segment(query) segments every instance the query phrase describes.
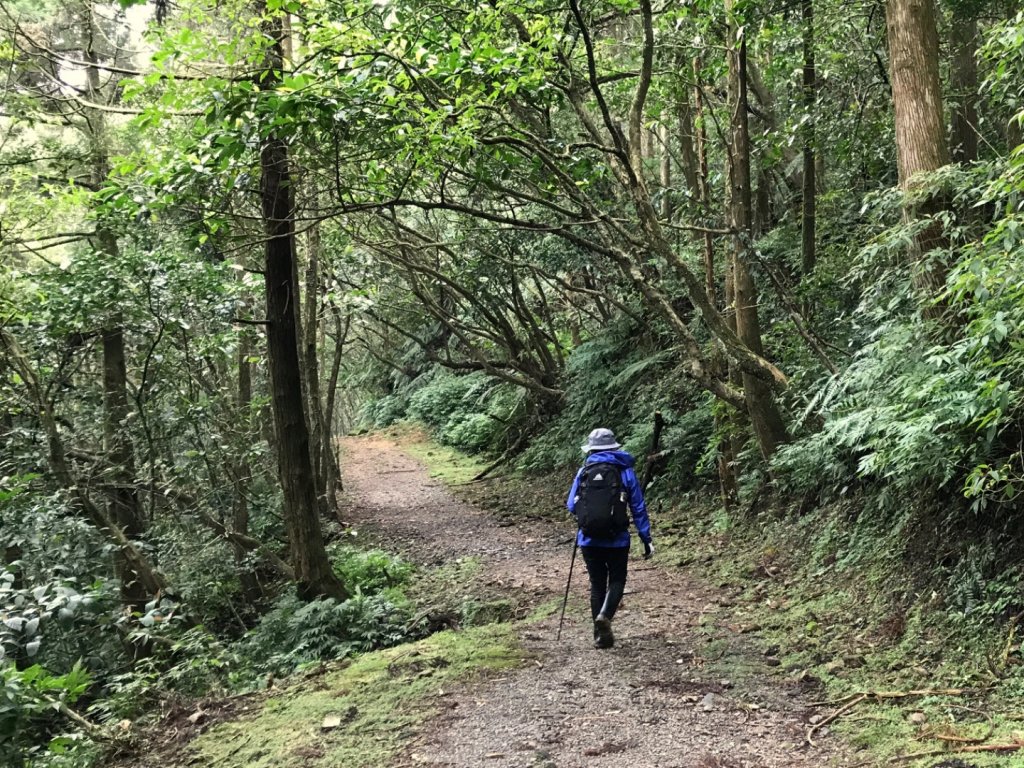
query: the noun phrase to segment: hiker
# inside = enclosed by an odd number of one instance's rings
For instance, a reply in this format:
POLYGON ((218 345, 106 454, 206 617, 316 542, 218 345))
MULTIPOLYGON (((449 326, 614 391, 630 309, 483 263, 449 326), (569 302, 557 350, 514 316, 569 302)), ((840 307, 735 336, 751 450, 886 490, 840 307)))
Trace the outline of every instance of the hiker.
POLYGON ((583 466, 577 473, 567 500, 568 510, 576 517, 578 525, 577 544, 582 552, 590 580, 591 613, 594 624, 594 644, 596 648, 611 648, 614 644, 612 621, 624 593, 630 540, 628 508, 632 510, 633 521, 644 547, 644 558, 649 559, 654 553, 648 516, 642 490, 633 468, 636 460, 618 443, 611 429, 599 428, 592 431, 582 449, 587 455, 583 466))

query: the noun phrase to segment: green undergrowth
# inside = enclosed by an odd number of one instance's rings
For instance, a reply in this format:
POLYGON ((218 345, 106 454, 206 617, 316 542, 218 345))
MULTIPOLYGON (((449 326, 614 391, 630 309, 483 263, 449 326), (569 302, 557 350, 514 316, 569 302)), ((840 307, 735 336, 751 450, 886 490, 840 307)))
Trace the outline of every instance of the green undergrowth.
MULTIPOLYGON (((754 646, 754 666, 763 671, 773 667, 822 705, 807 714, 807 728, 857 698, 842 715, 825 726, 870 761, 884 762, 897 757, 972 744, 1011 743, 1024 737, 1024 661, 1016 622, 986 614, 982 603, 958 605, 958 580, 913 559, 916 533, 860 514, 853 501, 802 516, 768 506, 748 518, 725 516, 720 509, 694 504, 659 526, 664 560, 690 567, 726 594, 717 613, 707 618, 708 646, 700 650, 719 673, 741 680, 747 670, 737 668, 736 656, 717 657, 713 643, 737 632, 754 646), (859 694, 885 692, 859 700, 859 694)), ((1024 750, 1010 757, 996 752, 961 755, 970 766, 1024 765, 1024 750)), ((938 762, 939 756, 900 762, 922 768, 938 762)))
POLYGON ((267 699, 255 715, 217 725, 192 742, 188 765, 224 768, 266 768, 297 765, 322 767, 373 768, 386 765, 402 748, 418 726, 441 709, 453 686, 516 666, 522 659, 514 625, 505 623, 438 633, 420 641, 362 655, 342 668, 308 678, 267 699))

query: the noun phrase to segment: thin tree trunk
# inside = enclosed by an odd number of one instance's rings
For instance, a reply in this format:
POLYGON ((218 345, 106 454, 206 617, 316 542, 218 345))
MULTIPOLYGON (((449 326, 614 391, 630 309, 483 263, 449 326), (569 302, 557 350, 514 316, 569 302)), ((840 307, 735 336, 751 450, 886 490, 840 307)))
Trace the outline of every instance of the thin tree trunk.
POLYGON ((801 0, 803 23, 803 53, 802 92, 806 121, 803 126, 802 163, 803 167, 801 225, 801 266, 803 276, 813 273, 816 263, 816 200, 817 194, 815 146, 816 100, 817 102, 813 0, 801 0))
POLYGON ((950 79, 954 102, 950 140, 951 158, 958 163, 971 163, 978 159, 978 114, 977 109, 978 71, 976 57, 978 38, 977 20, 954 11, 951 29, 951 46, 950 79))
POLYGON ((659 176, 661 197, 661 215, 667 221, 671 220, 673 208, 671 190, 672 181, 671 174, 671 157, 668 124, 661 124, 658 129, 659 137, 659 151, 660 155, 659 176))
POLYGON ((765 159, 759 153, 758 160, 757 185, 755 193, 755 205, 752 226, 752 236, 755 241, 772 229, 774 223, 769 176, 768 172, 764 166, 765 159))
POLYGON ((325 423, 328 429, 329 441, 329 452, 327 456, 332 465, 329 480, 328 495, 332 500, 336 500, 338 492, 342 489, 343 484, 338 453, 334 440, 336 429, 337 391, 341 368, 344 357, 344 351, 350 326, 350 318, 346 317, 343 323, 340 311, 336 305, 331 305, 335 321, 335 339, 334 354, 331 365, 326 396, 325 413, 325 423))
MULTIPOLYGON (((104 450, 114 475, 108 479, 113 489, 109 492, 109 515, 129 539, 137 540, 145 533, 145 525, 140 513, 135 481, 134 455, 132 442, 126 431, 126 424, 129 414, 124 339, 121 327, 112 327, 102 331, 104 402, 104 450)), ((145 587, 124 557, 119 556, 114 560, 117 568, 122 600, 136 612, 142 612, 150 596, 145 587)))
MULTIPOLYGON (((260 152, 262 210, 265 233, 265 277, 268 356, 280 480, 283 488, 284 512, 292 563, 301 595, 307 598, 323 595, 343 599, 348 596, 347 589, 334 572, 326 553, 318 512, 298 349, 295 265, 294 203, 287 144, 272 133, 264 141, 260 152)), ((261 83, 262 88, 273 89, 280 78, 282 29, 280 15, 272 16, 265 24, 267 36, 273 41, 267 53, 267 72, 261 83)))
POLYGON ((308 419, 310 430, 311 461, 316 477, 316 490, 318 505, 321 515, 328 519, 336 514, 336 506, 328 494, 330 441, 321 402, 320 374, 318 349, 319 323, 320 271, 319 267, 321 247, 319 226, 315 224, 308 230, 306 238, 307 262, 305 277, 305 319, 302 329, 304 340, 304 353, 302 357, 306 384, 308 419))
MULTIPOLYGON (((949 162, 939 74, 939 49, 933 0, 888 0, 886 14, 900 186, 907 193, 919 184, 918 175, 940 169, 949 162)), ((942 247, 946 241, 941 225, 936 222, 917 236, 909 251, 909 258, 913 283, 925 303, 924 315, 934 319, 942 316, 944 308, 933 301, 944 285, 947 265, 937 260, 924 258, 928 253, 942 247)), ((934 195, 917 206, 916 210, 905 208, 907 218, 936 213, 945 207, 945 202, 934 195)))
MULTIPOLYGON (((688 190, 693 197, 699 199, 699 185, 700 163, 698 145, 701 140, 697 134, 698 130, 695 126, 695 109, 698 122, 701 114, 700 102, 702 95, 699 87, 694 87, 694 104, 684 95, 679 100, 677 110, 678 116, 679 143, 682 174, 688 190)), ((694 60, 694 73, 696 77, 699 72, 699 62, 694 60)), ((699 130, 707 132, 703 126, 699 130)))
MULTIPOLYGON (((735 234, 731 238, 735 288, 736 333, 746 347, 762 358, 763 349, 758 311, 758 296, 747 253, 752 236, 751 207, 750 152, 746 87, 746 43, 733 12, 733 0, 726 0, 726 10, 730 17, 730 36, 728 56, 729 70, 728 82, 730 113, 730 157, 729 170, 730 184, 728 206, 730 227, 735 234)), ((745 401, 761 454, 767 461, 779 446, 788 440, 788 435, 771 388, 763 379, 744 372, 742 376, 745 401)))
MULTIPOLYGON (((252 354, 252 335, 250 330, 244 329, 239 332, 237 356, 237 398, 236 409, 238 430, 244 444, 252 437, 252 365, 249 360, 252 354)), ((246 457, 246 452, 242 450, 233 470, 234 502, 232 517, 232 531, 247 537, 249 533, 249 515, 248 496, 251 479, 251 467, 246 457)), ((250 605, 262 597, 262 589, 251 566, 247 563, 249 550, 235 540, 232 546, 243 594, 250 605)))

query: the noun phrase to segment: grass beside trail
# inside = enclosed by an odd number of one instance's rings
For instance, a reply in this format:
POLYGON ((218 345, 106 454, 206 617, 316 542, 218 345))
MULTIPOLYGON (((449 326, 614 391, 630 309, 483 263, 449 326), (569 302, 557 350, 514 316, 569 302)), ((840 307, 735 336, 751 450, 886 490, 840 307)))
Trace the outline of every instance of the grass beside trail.
POLYGON ((807 732, 813 740, 823 738, 822 728, 811 730, 817 721, 862 753, 866 765, 896 764, 926 768, 945 757, 959 757, 969 767, 1024 766, 1024 750, 957 752, 961 749, 1013 744, 1024 738, 1024 656, 1015 620, 999 630, 954 611, 929 586, 923 572, 908 565, 898 531, 869 537, 861 535, 845 509, 834 509, 826 527, 821 526, 822 515, 801 517, 775 509, 763 509, 756 517, 731 519, 710 507, 694 504, 666 519, 661 528, 663 562, 679 562, 730 594, 719 610, 706 617, 707 646, 700 653, 715 660, 713 670, 742 684, 744 674, 731 656, 714 653, 716 639, 740 631, 762 648, 764 660, 824 704, 808 713, 807 732), (884 695, 858 698, 875 691, 884 695))
POLYGON ((452 685, 518 665, 522 658, 513 624, 493 624, 456 632, 447 630, 424 640, 360 656, 344 668, 296 684, 266 700, 261 710, 251 717, 219 724, 192 742, 188 765, 224 768, 266 768, 295 765, 346 768, 378 768, 402 750, 418 725, 437 712, 452 685), (341 719, 334 727, 324 728, 327 718, 341 719))

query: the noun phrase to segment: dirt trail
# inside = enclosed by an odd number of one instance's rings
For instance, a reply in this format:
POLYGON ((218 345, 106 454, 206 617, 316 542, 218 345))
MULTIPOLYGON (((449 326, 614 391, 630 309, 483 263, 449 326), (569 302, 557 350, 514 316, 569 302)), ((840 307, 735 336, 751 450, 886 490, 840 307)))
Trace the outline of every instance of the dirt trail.
MULTIPOLYGON (((427 724, 398 765, 513 768, 747 768, 804 767, 842 764, 831 744, 810 748, 804 740, 808 702, 794 685, 771 673, 744 634, 724 628, 709 630, 701 618, 714 613, 724 596, 695 582, 685 572, 633 557, 625 599, 615 621, 616 648, 602 651, 592 649, 585 572, 579 557, 562 641, 556 643, 557 615, 532 626, 522 640, 534 663, 450 697, 446 712, 427 724)), ((487 581, 508 590, 525 590, 537 603, 562 595, 569 566, 571 528, 538 521, 506 528, 486 512, 456 499, 393 442, 374 435, 345 441, 346 520, 373 532, 418 562, 435 562, 472 555, 482 560, 487 581)))

